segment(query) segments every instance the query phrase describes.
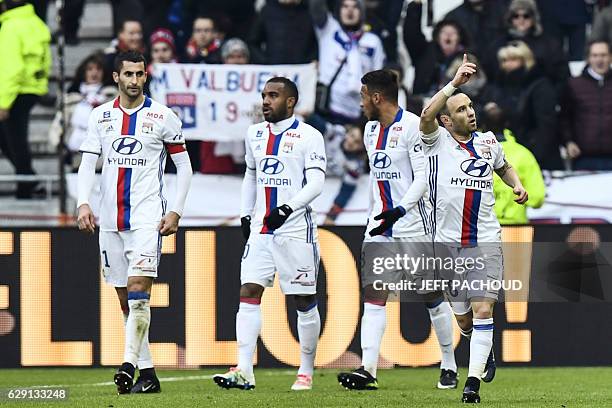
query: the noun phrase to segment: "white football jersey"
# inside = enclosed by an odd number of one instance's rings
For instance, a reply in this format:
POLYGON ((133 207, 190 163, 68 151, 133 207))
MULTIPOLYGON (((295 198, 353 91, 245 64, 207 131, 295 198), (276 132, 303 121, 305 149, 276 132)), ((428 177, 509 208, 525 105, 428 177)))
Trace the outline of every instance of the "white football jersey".
MULTIPOLYGON (((364 142, 369 159, 370 169, 370 194, 371 200, 367 226, 365 235, 367 240, 371 229, 378 226, 381 222, 372 218, 382 212, 396 207, 407 192, 416 176, 425 178, 425 158, 422 150, 419 129, 419 118, 411 112, 400 109, 397 114, 393 123, 387 128, 382 127, 378 121, 371 121, 367 123, 364 132, 364 142)), ((427 191, 414 207, 408 209, 407 214, 398 220, 391 229, 384 232, 383 236, 398 237, 412 237, 432 233, 432 226, 429 217, 431 211, 427 191)))
POLYGON ((146 97, 142 107, 129 115, 119 106, 119 97, 95 108, 89 118, 87 138, 81 146, 80 151, 102 155, 103 160, 101 183, 100 228, 104 231, 122 231, 139 229, 145 227, 157 227, 166 210, 166 200, 163 194, 163 175, 167 151, 171 154, 185 150, 180 120, 169 108, 146 97))
POLYGON ((294 211, 280 228, 271 231, 263 224, 263 220, 270 210, 286 203, 298 193, 307 182, 305 175, 307 169, 314 168, 326 172, 326 161, 323 135, 311 126, 292 117, 275 124, 281 131, 274 135, 269 122, 263 122, 249 126, 245 140, 246 156, 246 165, 251 169, 255 169, 257 188, 255 207, 251 225, 251 231, 266 234, 282 235, 310 242, 317 242, 316 215, 309 205, 294 211))
POLYGON ((331 111, 349 118, 360 118, 360 100, 361 78, 365 73, 382 68, 386 57, 382 43, 379 37, 371 32, 364 32, 352 36, 342 29, 341 24, 329 13, 324 27, 315 27, 315 32, 318 40, 319 50, 319 82, 328 85, 337 71, 342 61, 347 57, 346 61, 339 72, 331 88, 329 107, 331 111))
POLYGON ((433 216, 435 224, 435 241, 450 244, 459 244, 463 247, 475 246, 479 243, 501 242, 501 229, 494 210, 493 171, 504 166, 505 158, 502 146, 491 132, 483 133, 473 131, 471 140, 465 143, 457 142, 445 128, 439 127, 436 132, 435 141, 429 145, 423 142, 423 149, 428 162, 427 174, 430 187, 430 196, 434 211, 433 216))

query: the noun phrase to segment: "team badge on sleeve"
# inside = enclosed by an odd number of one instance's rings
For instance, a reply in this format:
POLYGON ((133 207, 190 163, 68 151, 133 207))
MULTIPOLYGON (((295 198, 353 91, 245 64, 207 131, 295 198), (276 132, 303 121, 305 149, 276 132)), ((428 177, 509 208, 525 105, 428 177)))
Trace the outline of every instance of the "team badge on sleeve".
POLYGON ((310 155, 310 160, 316 161, 325 162, 326 160, 325 156, 319 154, 315 152, 312 152, 310 155))

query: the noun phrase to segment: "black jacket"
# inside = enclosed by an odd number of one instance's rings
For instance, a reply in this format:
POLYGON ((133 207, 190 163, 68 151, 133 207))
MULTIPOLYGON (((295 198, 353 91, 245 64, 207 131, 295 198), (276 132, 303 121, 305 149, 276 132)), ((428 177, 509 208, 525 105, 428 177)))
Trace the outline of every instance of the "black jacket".
POLYGON ((489 84, 483 93, 481 100, 483 105, 489 102, 495 102, 503 110, 508 122, 508 126, 514 133, 518 142, 526 147, 533 153, 541 167, 545 169, 562 169, 562 164, 559 153, 559 138, 556 113, 557 99, 555 89, 547 77, 536 66, 529 71, 520 69, 507 74, 499 74, 498 81, 489 84))
POLYGON ((503 31, 504 21, 503 14, 507 7, 508 0, 489 0, 484 2, 483 8, 483 12, 476 12, 470 4, 470 0, 465 0, 463 4, 452 10, 443 18, 455 21, 462 25, 468 36, 468 40, 471 47, 471 51, 482 61, 482 54, 487 48, 491 40, 500 36, 503 31))
POLYGON ((318 58, 317 43, 313 27, 313 23, 307 6, 304 1, 298 5, 290 6, 279 4, 278 0, 268 0, 263 8, 253 27, 249 41, 252 54, 251 62, 262 64, 297 64, 308 63, 318 58))

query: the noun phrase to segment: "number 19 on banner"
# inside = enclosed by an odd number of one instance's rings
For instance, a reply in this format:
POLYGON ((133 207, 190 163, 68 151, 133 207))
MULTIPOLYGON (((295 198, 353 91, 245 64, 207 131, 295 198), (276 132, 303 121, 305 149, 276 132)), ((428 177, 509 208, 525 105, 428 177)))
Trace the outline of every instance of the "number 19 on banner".
POLYGON ((216 122, 222 119, 227 122, 234 123, 238 118, 239 114, 238 105, 234 102, 230 102, 226 103, 224 108, 221 108, 221 113, 219 110, 222 105, 216 101, 212 101, 208 104, 209 112, 208 119, 212 122, 216 122), (219 115, 225 115, 222 117, 219 115))

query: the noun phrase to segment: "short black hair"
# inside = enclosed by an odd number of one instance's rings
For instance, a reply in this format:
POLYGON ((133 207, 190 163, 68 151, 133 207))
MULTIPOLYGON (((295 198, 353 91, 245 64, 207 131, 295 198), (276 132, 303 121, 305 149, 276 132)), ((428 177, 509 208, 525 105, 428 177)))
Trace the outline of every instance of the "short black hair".
POLYGON ((119 25, 117 29, 117 35, 125 30, 125 24, 129 22, 135 22, 140 24, 142 30, 142 22, 139 20, 135 18, 127 18, 123 20, 122 20, 119 25))
POLYGON ((108 73, 104 63, 104 55, 100 52, 95 52, 89 55, 84 59, 80 63, 75 72, 73 84, 78 86, 80 83, 85 82, 86 71, 89 64, 95 64, 102 70, 105 80, 108 73))
POLYGON ((289 96, 290 97, 294 97, 295 99, 295 104, 297 104, 299 97, 298 89, 295 83, 291 80, 285 77, 272 77, 266 82, 278 83, 282 83, 289 96))
POLYGON ((114 72, 120 73, 122 66, 124 61, 139 63, 140 62, 144 63, 144 67, 146 72, 147 64, 146 59, 142 53, 135 51, 128 51, 121 53, 117 54, 114 60, 113 69, 114 72))
POLYGON ((397 102, 398 98, 399 80, 398 75, 393 71, 389 69, 380 69, 382 70, 377 70, 366 73, 361 79, 361 83, 367 87, 369 93, 378 92, 382 94, 388 102, 397 102))
POLYGON ((213 29, 216 29, 216 20, 214 16, 209 14, 198 14, 193 20, 194 23, 197 20, 203 19, 211 21, 213 25, 213 29))
POLYGON ((590 55, 591 49, 594 44, 597 44, 602 43, 607 45, 609 53, 611 50, 612 52, 612 48, 610 43, 603 39, 595 38, 593 39, 592 39, 587 42, 586 51, 586 59, 590 55))

